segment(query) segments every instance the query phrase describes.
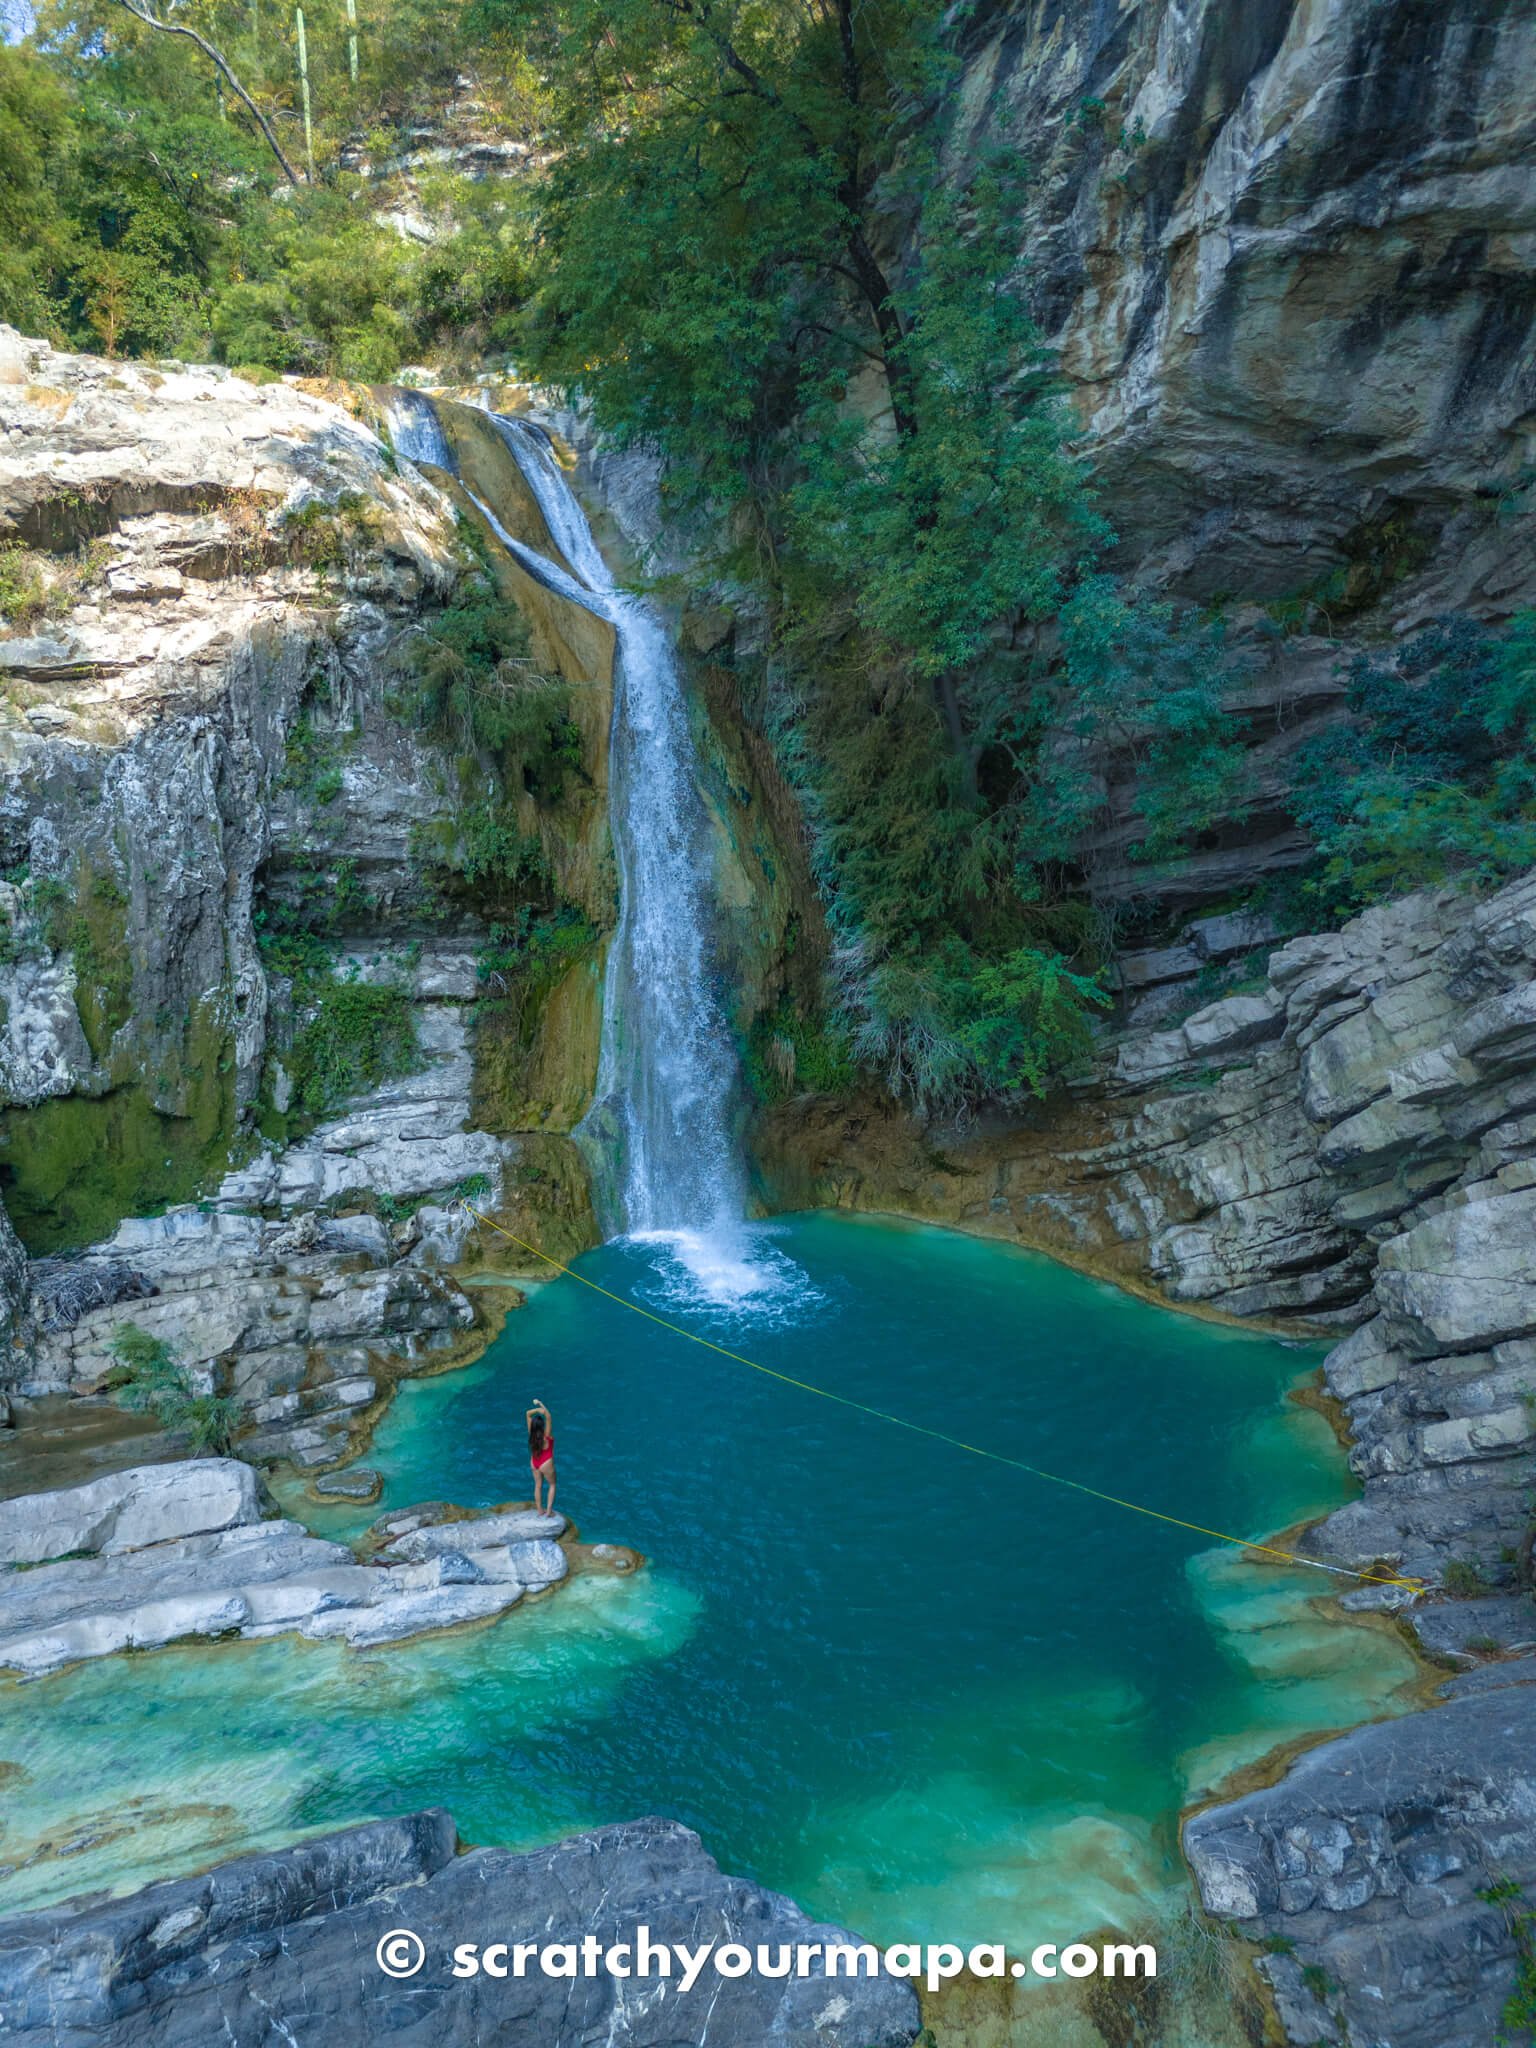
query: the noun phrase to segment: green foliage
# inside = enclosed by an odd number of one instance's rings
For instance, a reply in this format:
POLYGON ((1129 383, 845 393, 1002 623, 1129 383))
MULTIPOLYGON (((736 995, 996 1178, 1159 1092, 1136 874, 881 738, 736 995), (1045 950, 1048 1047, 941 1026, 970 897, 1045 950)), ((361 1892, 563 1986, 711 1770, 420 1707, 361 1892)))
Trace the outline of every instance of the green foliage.
POLYGON ((788 493, 788 529, 805 560, 849 592, 855 620, 874 645, 903 661, 917 677, 934 678, 972 663, 1002 619, 1046 617, 1059 607, 1065 570, 1102 533, 1086 499, 1080 461, 1067 451, 1067 424, 1042 345, 1009 275, 1016 249, 1019 166, 999 158, 984 168, 962 198, 941 184, 923 211, 916 263, 898 295, 905 330, 888 355, 895 396, 912 417, 908 429, 877 440, 847 407, 852 364, 845 350, 805 394, 800 430, 804 472, 788 493))
POLYGON ((1110 1000, 1095 977, 1074 972, 1061 954, 1023 945, 990 961, 953 933, 922 953, 902 953, 883 962, 870 978, 867 1003, 852 1032, 853 1053, 861 1063, 880 1070, 893 1090, 908 1092, 921 1101, 944 1105, 989 1096, 1044 1095, 1053 1081, 1081 1064, 1091 1047, 1089 1012, 1110 1000))
POLYGON ((76 228, 60 196, 74 142, 66 92, 33 52, 8 42, 0 45, 0 319, 31 333, 49 334, 58 322, 61 291, 75 254, 76 228))
POLYGON ((333 803, 343 790, 344 776, 341 755, 344 741, 335 734, 318 728, 307 718, 300 718, 289 733, 285 745, 285 784, 323 806, 333 803))
POLYGON ((776 1104, 798 1094, 845 1095, 857 1087, 860 1078, 847 1033, 823 1018, 807 1017, 786 997, 775 1010, 756 1020, 746 1043, 745 1066, 749 1084, 759 1101, 776 1104))
POLYGON ((25 626, 45 615, 49 608, 49 595, 35 555, 16 541, 0 545, 0 619, 15 626, 25 626))
MULTIPOLYGON (((45 618, 66 613, 101 569, 110 552, 100 540, 85 540, 71 556, 50 556, 14 541, 0 544, 0 621, 24 629, 45 618)), ((60 494, 52 503, 62 506, 71 494, 60 494)))
POLYGON ((777 631, 763 715, 810 822, 814 865, 838 946, 829 1017, 856 1060, 936 1103, 1038 1089, 1082 1055, 1098 991, 1094 919, 1084 912, 1080 845, 1104 805, 1103 755, 1124 766, 1143 825, 1130 856, 1162 860, 1240 804, 1236 730, 1220 709, 1231 666, 1217 632, 1121 594, 1093 565, 1107 538, 1016 268, 1023 165, 1000 154, 954 178, 934 124, 921 120, 953 62, 937 0, 672 10, 649 0, 481 0, 483 13, 528 37, 546 65, 559 158, 537 201, 541 273, 523 344, 537 375, 581 389, 608 434, 661 446, 672 493, 701 498, 735 522, 729 570, 766 594, 777 631), (875 251, 904 249, 900 275, 885 273, 875 251))
POLYGON ((505 996, 516 986, 545 988, 560 978, 572 963, 586 954, 598 938, 597 930, 580 910, 568 904, 539 915, 525 902, 509 921, 493 923, 477 958, 477 976, 491 999, 505 996))
POLYGON ((346 1191, 336 1199, 335 1206, 339 1213, 370 1213, 391 1224, 404 1222, 428 1205, 448 1206, 460 1201, 473 1202, 480 1200, 490 1191, 491 1184, 486 1175, 477 1173, 460 1179, 447 1188, 408 1196, 397 1196, 367 1188, 346 1191))
POLYGON ((1500 2015, 1501 2029, 1496 2038, 1496 2048, 1516 2048, 1516 2035, 1528 2041, 1536 2031, 1536 1915, 1525 1905, 1523 1887, 1516 1879, 1502 1878, 1476 1892, 1481 1901, 1501 1907, 1515 1947, 1516 1970, 1514 1983, 1500 2015))
POLYGON ((347 569, 376 541, 382 529, 382 516, 377 504, 357 493, 345 492, 333 501, 314 497, 298 509, 285 513, 282 523, 283 536, 290 554, 320 571, 347 569))
MULTIPOLYGON (((1058 729, 1112 751, 1134 788, 1134 807, 1146 824, 1144 836, 1129 849, 1133 859, 1156 860, 1175 854, 1218 818, 1241 816, 1246 771, 1234 723, 1222 716, 1223 697, 1238 670, 1225 649, 1220 623, 1181 616, 1170 602, 1130 601, 1110 577, 1097 573, 1084 579, 1060 612, 1065 672, 1054 712, 1058 729)), ((1039 786, 1068 808, 1081 801, 1066 772, 1056 765, 1039 777, 1039 786)))
POLYGON ((347 1098, 412 1068, 418 1051, 410 991, 400 980, 367 981, 355 962, 344 976, 335 971, 335 938, 370 902, 349 858, 329 867, 304 868, 286 878, 287 895, 271 896, 253 920, 265 967, 289 979, 297 1024, 284 1059, 291 1086, 288 1114, 306 1124, 347 1098))
POLYGON ((1477 1563, 1453 1557, 1445 1566, 1442 1575, 1443 1589, 1454 1598, 1473 1598, 1490 1590, 1488 1582, 1477 1563))
POLYGON ((1384 896, 1454 878, 1489 884, 1536 861, 1536 612, 1526 612, 1501 640, 1465 618, 1448 618, 1408 641, 1387 658, 1360 657, 1351 669, 1348 702, 1357 722, 1306 748, 1299 761, 1294 809, 1319 846, 1318 871, 1309 884, 1312 900, 1336 917, 1384 896))
POLYGON ((409 991, 393 983, 370 983, 357 978, 339 978, 333 973, 326 979, 307 977, 300 998, 307 1016, 296 1033, 286 1060, 293 1085, 292 1106, 303 1117, 317 1117, 351 1094, 359 1093, 411 1068, 418 1048, 409 991))
POLYGON ((121 1326, 109 1347, 117 1362, 106 1383, 125 1408, 153 1413, 163 1428, 187 1435, 189 1448, 194 1456, 228 1456, 241 1418, 238 1403, 228 1397, 195 1391, 189 1370, 178 1362, 170 1346, 131 1321, 121 1326))
POLYGON ((956 1036, 988 1093, 1012 1094, 1025 1089, 1042 1098, 1051 1078, 1081 1064, 1092 1046, 1086 1016, 1091 1007, 1106 1007, 1111 999, 1097 979, 1072 973, 1061 956, 1021 947, 997 963, 980 966, 970 977, 961 1002, 965 1019, 956 1036))
POLYGON ((571 716, 569 686, 543 674, 532 660, 527 625, 516 608, 499 595, 489 575, 475 567, 462 576, 448 605, 402 642, 395 661, 398 680, 393 702, 401 718, 462 753, 486 756, 504 788, 520 785, 543 804, 559 803, 573 779, 584 782, 581 733, 571 716))
MULTIPOLYGON (((275 166, 266 146, 198 50, 141 26, 107 0, 41 0, 32 46, 0 51, 0 317, 115 355, 218 357, 251 372, 388 378, 406 361, 437 349, 463 363, 510 340, 512 319, 528 288, 527 202, 519 184, 405 170, 412 126, 441 109, 474 48, 461 21, 448 32, 425 0, 362 12, 359 82, 349 79, 344 0, 311 0, 306 9, 320 178, 297 189, 274 183, 275 166), (368 129, 368 154, 380 171, 401 170, 378 185, 340 169, 338 155, 368 129), (425 215, 432 240, 402 236, 382 213, 391 203, 425 215)), ((201 0, 196 26, 224 50, 295 153, 297 79, 292 12, 255 10, 240 0, 201 0)), ((520 55, 503 49, 483 90, 493 117, 525 135, 539 116, 538 79, 520 55)))
POLYGON ((107 1383, 122 1405, 139 1413, 154 1408, 169 1395, 185 1388, 184 1374, 167 1342, 152 1336, 135 1322, 123 1324, 108 1347, 118 1363, 107 1383))

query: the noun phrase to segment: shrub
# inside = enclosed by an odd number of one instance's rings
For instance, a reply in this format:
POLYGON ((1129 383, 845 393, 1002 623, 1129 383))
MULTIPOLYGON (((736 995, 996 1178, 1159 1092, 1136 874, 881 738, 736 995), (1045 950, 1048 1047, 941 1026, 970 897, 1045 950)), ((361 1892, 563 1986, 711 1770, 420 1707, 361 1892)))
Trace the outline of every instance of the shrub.
POLYGON ((572 776, 583 779, 581 732, 570 715, 569 686, 543 674, 532 660, 528 629, 518 610, 501 598, 487 574, 473 569, 460 583, 451 602, 400 645, 395 663, 398 680, 393 699, 398 715, 463 754, 488 756, 503 787, 523 786, 541 803, 559 803, 572 776))
POLYGON ((292 1106, 303 1116, 318 1116, 351 1094, 362 1092, 411 1068, 417 1049, 415 1022, 408 991, 395 983, 369 983, 356 978, 340 979, 332 971, 323 976, 307 975, 296 985, 295 996, 308 1015, 295 1034, 287 1061, 293 1085, 292 1106))
POLYGON ((172 1347, 131 1321, 121 1327, 109 1346, 117 1362, 106 1384, 126 1408, 153 1414, 165 1430, 186 1435, 195 1455, 229 1455, 240 1419, 239 1403, 223 1395, 195 1392, 189 1371, 176 1360, 172 1347))
POLYGON ((1319 862, 1309 893, 1329 915, 1340 916, 1387 895, 1456 878, 1487 885, 1536 861, 1536 611, 1520 615, 1502 641, 1468 618, 1447 617, 1386 656, 1361 655, 1350 671, 1348 702, 1357 723, 1314 743, 1298 756, 1294 813, 1318 844, 1319 862))
POLYGON ((1453 1597, 1464 1598, 1475 1597, 1489 1590, 1488 1582, 1476 1562, 1460 1559, 1451 1559, 1444 1567, 1442 1575, 1444 1590, 1453 1597))

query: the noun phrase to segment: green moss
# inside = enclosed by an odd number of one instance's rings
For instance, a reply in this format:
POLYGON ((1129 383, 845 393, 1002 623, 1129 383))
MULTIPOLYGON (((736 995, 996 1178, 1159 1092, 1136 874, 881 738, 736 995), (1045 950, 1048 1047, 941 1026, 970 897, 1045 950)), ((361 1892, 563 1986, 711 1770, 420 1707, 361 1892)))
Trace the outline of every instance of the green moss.
POLYGON ((477 1125, 492 1129, 519 1129, 524 1123, 543 1010, 552 990, 577 963, 591 959, 600 938, 596 928, 574 906, 567 905, 537 917, 524 905, 510 923, 494 925, 476 963, 483 992, 476 1009, 473 1115, 477 1125))
POLYGON ((234 1136, 234 1064, 228 1037, 214 1003, 204 1002, 190 1017, 180 1054, 169 1061, 184 1113, 171 1115, 156 1107, 148 1088, 134 1082, 99 1097, 67 1096, 0 1113, 0 1191, 19 1236, 33 1256, 73 1249, 111 1234, 123 1217, 153 1212, 194 1198, 229 1167, 234 1136))
POLYGON ((132 967, 126 911, 127 896, 111 873, 94 872, 81 879, 74 912, 63 929, 65 941, 74 958, 77 982, 75 1000, 87 1042, 94 1057, 101 1059, 109 1052, 114 1034, 130 1018, 132 1003, 132 967))

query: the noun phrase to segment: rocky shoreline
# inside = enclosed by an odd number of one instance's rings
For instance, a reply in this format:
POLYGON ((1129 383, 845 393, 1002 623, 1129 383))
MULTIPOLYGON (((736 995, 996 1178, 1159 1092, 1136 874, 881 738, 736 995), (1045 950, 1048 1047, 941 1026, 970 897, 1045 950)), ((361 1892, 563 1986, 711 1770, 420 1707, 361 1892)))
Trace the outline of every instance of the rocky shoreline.
POLYGON ((707 2041, 716 2048, 909 2048, 920 2029, 912 1988, 889 1977, 722 1975, 709 1968, 686 1990, 679 1977, 623 1980, 610 1975, 456 1979, 450 1972, 456 1943, 632 1943, 641 1924, 657 1943, 850 1944, 857 1936, 811 1920, 787 1899, 721 1873, 694 1833, 671 1821, 651 1818, 609 1827, 524 1855, 484 1847, 461 1852, 450 1816, 434 1810, 347 1830, 144 1889, 125 1900, 87 1901, 0 1921, 0 1997, 8 2041, 30 2048, 203 2048, 216 2039, 233 2048, 316 2048, 335 2041, 386 2041, 401 2048, 458 2048, 509 2038, 548 2048, 669 2048, 707 2041), (418 1974, 393 1982, 374 1960, 381 1937, 404 1926, 419 1937, 426 1953, 418 1974))
MULTIPOLYGON (((1168 1299, 1315 1335, 1346 1330, 1323 1367, 1363 1496, 1310 1530, 1303 1545, 1327 1563, 1423 1578, 1437 1598, 1363 1585, 1341 1597, 1344 1611, 1396 1611, 1432 1661, 1467 1671, 1451 1685, 1497 1688, 1498 1709, 1438 1705, 1303 1754, 1277 1785, 1189 1820, 1184 1844, 1207 1908, 1257 1941, 1284 1945, 1265 1961, 1288 2042, 1384 2040, 1470 2048, 1489 2039, 1525 1954, 1513 1932, 1523 1892, 1484 1902, 1477 1891, 1536 1886, 1527 1811, 1536 1811, 1531 1565, 1536 1439, 1536 877, 1525 876, 1479 901, 1450 890, 1405 898, 1267 952, 1257 983, 1170 1019, 1166 1001, 1109 1049, 1100 1072, 1066 1109, 1017 1122, 918 1128, 883 1105, 798 1104, 765 1120, 760 1149, 781 1200, 891 1211, 1033 1246, 1168 1299), (1450 1730, 1476 1725, 1479 1740, 1459 1777, 1450 1730), (1372 1791, 1390 1762, 1397 1775, 1387 1808, 1372 1791), (1269 1857, 1267 1882, 1239 1874, 1269 1857)), ((1174 966, 1197 989, 1198 953, 1174 966)), ((1227 942, 1193 927, 1213 959, 1227 942)))
MULTIPOLYGON (((259 1638, 287 1632, 366 1648, 505 1614, 518 1602, 558 1587, 572 1569, 573 1540, 564 1517, 522 1509, 476 1514, 442 1504, 390 1511, 356 1548, 312 1536, 298 1523, 265 1514, 255 1471, 235 1459, 199 1459, 123 1470, 74 1488, 0 1501, 0 1671, 32 1679, 85 1659, 192 1639, 259 1638)), ((631 1570, 634 1554, 604 1545, 594 1568, 631 1570)))

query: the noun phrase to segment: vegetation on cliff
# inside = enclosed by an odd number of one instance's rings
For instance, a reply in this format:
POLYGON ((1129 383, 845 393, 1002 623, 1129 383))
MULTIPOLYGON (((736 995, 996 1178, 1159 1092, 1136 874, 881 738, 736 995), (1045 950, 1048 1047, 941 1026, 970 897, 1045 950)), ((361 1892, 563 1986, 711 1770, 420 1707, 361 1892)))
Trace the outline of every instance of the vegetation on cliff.
MULTIPOLYGON (((302 67, 294 24, 227 0, 198 0, 196 29, 223 52, 259 111, 255 122, 204 52, 146 26, 122 0, 47 0, 29 44, 0 51, 0 214, 11 234, 0 268, 0 314, 112 352, 210 354, 246 369, 384 377, 423 353, 449 365, 505 350, 540 378, 583 392, 608 435, 662 448, 670 499, 724 535, 716 581, 769 615, 771 642, 736 675, 748 715, 769 733, 803 808, 834 945, 824 1004, 765 1024, 750 1060, 765 1089, 788 1059, 838 1080, 869 1071, 927 1104, 1040 1092, 1085 1055, 1107 961, 1141 910, 1136 878, 1246 810, 1245 737, 1231 707, 1244 674, 1221 617, 1132 589, 1110 572, 1114 536, 1029 304, 1019 228, 1035 171, 1009 151, 960 149, 950 137, 962 20, 930 0, 702 5, 696 0, 476 0, 447 16, 313 3, 302 67), (477 183, 431 161, 463 66, 473 67, 479 130, 525 138, 525 175, 477 183)), ((1292 805, 1319 853, 1288 893, 1287 914, 1310 923, 1427 879, 1496 876, 1536 854, 1529 705, 1536 638, 1522 626, 1507 645, 1456 621, 1354 665, 1352 722, 1303 754, 1292 805)), ((557 806, 581 756, 568 706, 505 640, 505 608, 487 578, 473 578, 413 646, 399 706, 460 762, 457 822, 422 835, 417 854, 439 900, 475 907, 495 927, 487 986, 534 988, 577 941, 523 801, 557 806)), ((1372 593, 1407 559, 1381 542, 1368 567, 1372 593)))

